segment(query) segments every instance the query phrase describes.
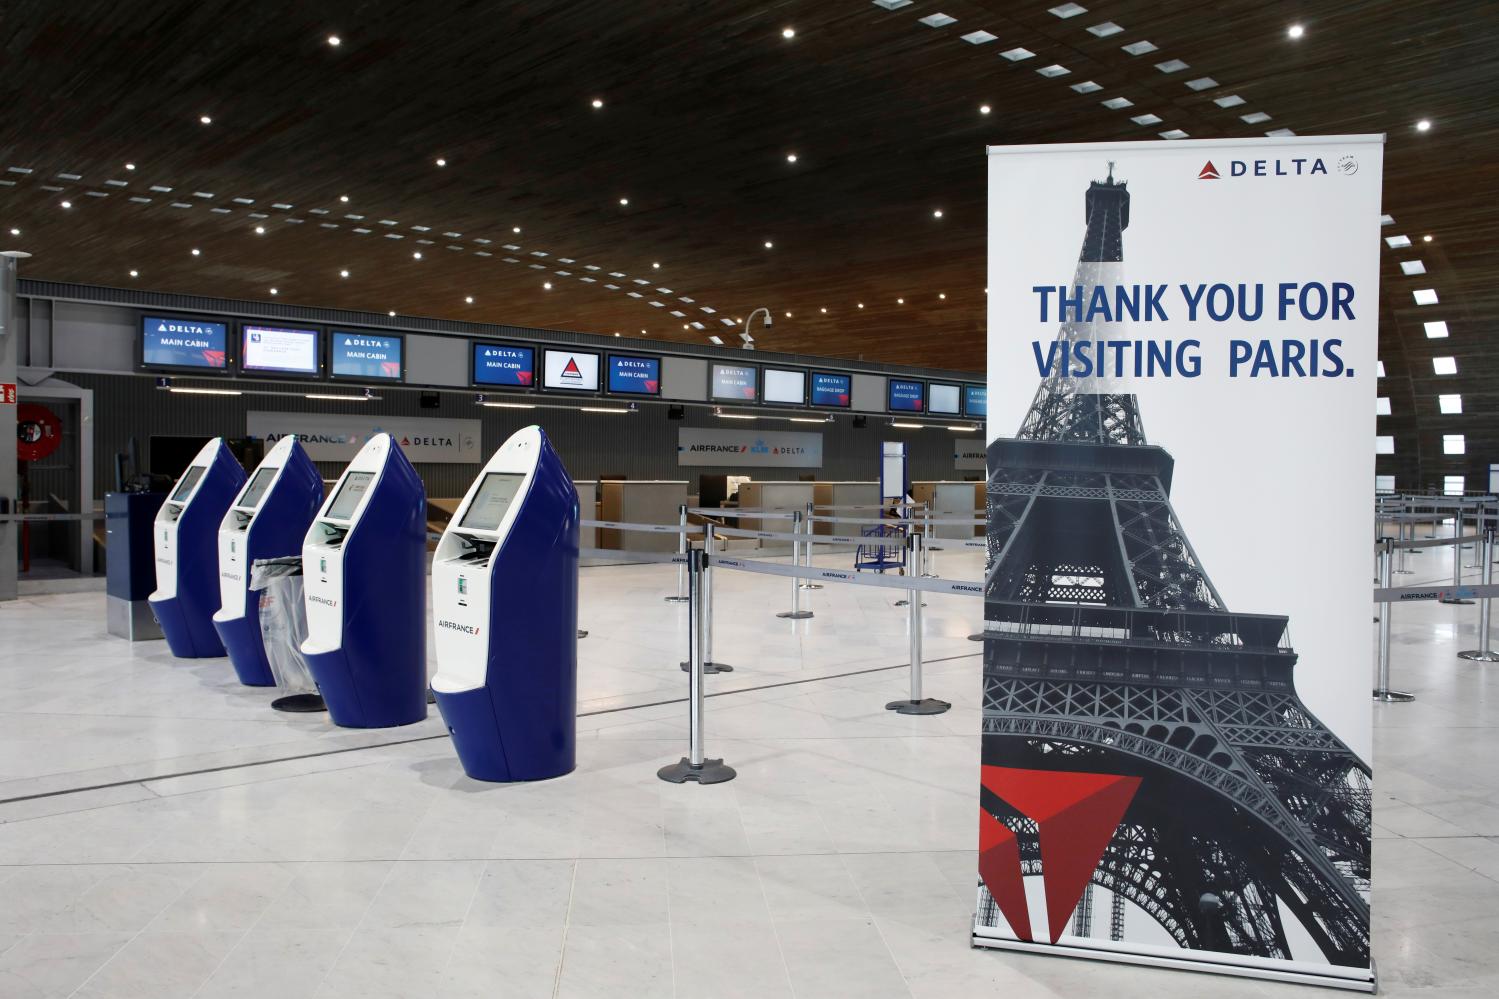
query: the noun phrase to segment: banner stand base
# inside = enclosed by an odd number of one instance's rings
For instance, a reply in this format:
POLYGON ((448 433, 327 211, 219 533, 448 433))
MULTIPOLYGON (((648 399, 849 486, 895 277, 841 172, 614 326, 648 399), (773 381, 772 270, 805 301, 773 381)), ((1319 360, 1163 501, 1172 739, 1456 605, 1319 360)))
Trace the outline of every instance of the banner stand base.
POLYGON ((884 708, 906 715, 933 715, 943 713, 951 708, 951 703, 932 698, 927 698, 919 700, 898 700, 887 703, 884 708))
POLYGON ((1229 976, 1318 986, 1371 994, 1377 992, 1377 971, 1371 967, 1367 979, 1327 975, 1234 963, 1210 958, 1196 959, 1183 959, 1071 944, 1039 944, 1006 937, 989 936, 976 931, 971 934, 971 946, 1022 952, 1060 958, 1100 961, 1170 969, 1204 974, 1229 976))
MULTIPOLYGON (((733 671, 733 667, 726 663, 710 662, 703 662, 703 670, 704 674, 713 674, 733 671)), ((679 663, 681 671, 686 672, 689 670, 689 664, 686 662, 679 663)))
POLYGON ((724 764, 722 759, 705 759, 701 765, 693 766, 687 758, 683 757, 678 763, 665 766, 658 770, 658 777, 664 781, 681 784, 691 780, 701 784, 713 784, 726 782, 735 778, 737 774, 733 768, 724 764))
POLYGON ((1482 662, 1499 662, 1499 652, 1484 650, 1469 650, 1459 652, 1456 657, 1468 660, 1482 662))
POLYGON ((1378 701, 1386 703, 1402 703, 1414 701, 1417 697, 1412 693, 1389 689, 1381 689, 1375 688, 1373 692, 1373 698, 1378 701))
POLYGON ((798 620, 813 618, 815 614, 811 611, 803 610, 794 612, 790 611, 777 613, 776 618, 798 620))

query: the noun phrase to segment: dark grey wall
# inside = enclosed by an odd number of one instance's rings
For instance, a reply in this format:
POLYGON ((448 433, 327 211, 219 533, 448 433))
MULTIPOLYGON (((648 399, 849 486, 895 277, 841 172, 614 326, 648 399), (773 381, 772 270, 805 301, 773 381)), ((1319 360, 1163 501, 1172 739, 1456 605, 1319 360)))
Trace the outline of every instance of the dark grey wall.
MULTIPOLYGON (((678 467, 676 449, 678 427, 731 427, 703 409, 689 407, 685 421, 668 421, 665 406, 649 404, 631 416, 598 415, 560 409, 517 411, 481 407, 472 402, 472 393, 443 393, 439 410, 422 410, 417 391, 385 389, 381 401, 354 408, 351 404, 259 396, 208 396, 173 394, 157 389, 150 376, 69 372, 60 377, 95 391, 95 481, 100 495, 113 485, 113 455, 125 449, 132 435, 139 441, 143 461, 150 463, 146 448, 150 435, 244 436, 248 410, 322 413, 427 416, 481 420, 484 452, 490 453, 518 428, 536 422, 551 436, 574 479, 593 479, 603 475, 624 475, 634 479, 687 479, 694 491, 700 473, 749 474, 760 480, 793 480, 806 473, 823 480, 875 480, 879 441, 887 439, 908 441, 911 479, 960 479, 980 473, 954 471, 951 432, 941 429, 908 430, 889 428, 887 420, 871 415, 867 429, 854 429, 846 415, 823 427, 790 424, 768 418, 764 428, 824 433, 824 465, 821 469, 717 467, 678 467)), ((430 497, 462 496, 479 468, 475 465, 417 464, 430 497)), ((335 478, 343 469, 338 463, 318 463, 326 478, 335 478)))

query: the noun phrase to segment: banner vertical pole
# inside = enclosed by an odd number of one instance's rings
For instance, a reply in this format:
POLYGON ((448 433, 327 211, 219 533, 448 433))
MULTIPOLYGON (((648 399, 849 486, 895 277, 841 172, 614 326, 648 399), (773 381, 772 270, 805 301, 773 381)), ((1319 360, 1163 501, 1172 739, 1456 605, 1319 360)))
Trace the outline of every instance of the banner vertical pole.
POLYGON ((705 663, 705 635, 704 620, 707 607, 704 582, 708 563, 708 552, 689 552, 689 624, 688 628, 689 724, 689 755, 678 762, 658 769, 658 778, 677 784, 694 781, 704 785, 733 780, 737 773, 731 767, 724 765, 722 759, 707 759, 704 748, 704 707, 703 678, 705 663))
MULTIPOLYGON (((1499 653, 1492 652, 1490 636, 1492 598, 1485 596, 1480 601, 1479 634, 1479 649, 1459 652, 1457 657, 1472 661, 1487 662, 1499 662, 1499 653)), ((1491 585, 1493 578, 1493 559, 1495 544, 1495 528, 1485 526, 1483 530, 1483 539, 1481 547, 1482 569, 1482 582, 1485 587, 1491 585)))
MULTIPOLYGON (((806 539, 803 546, 805 568, 812 568, 814 521, 815 504, 809 501, 806 505, 806 514, 804 522, 804 534, 806 539)), ((814 590, 823 588, 822 584, 803 579, 800 584, 802 590, 814 590)))
MULTIPOLYGON (((1413 701, 1416 696, 1410 693, 1390 689, 1391 603, 1386 600, 1381 602, 1379 618, 1379 638, 1378 685, 1373 692, 1374 699, 1386 703, 1399 703, 1413 701)), ((1393 554, 1390 539, 1382 539, 1380 574, 1380 584, 1383 589, 1390 589, 1393 554)))
MULTIPOLYGON (((807 619, 814 616, 813 611, 801 609, 800 586, 801 579, 796 576, 791 576, 791 610, 776 614, 778 618, 797 620, 807 619)), ((792 511, 792 533, 798 536, 802 533, 801 528, 803 517, 801 511, 792 511)), ((798 567, 798 557, 797 550, 798 542, 793 542, 792 568, 798 567)))
MULTIPOLYGON (((922 592, 913 586, 909 593, 909 646, 910 650, 909 679, 909 699, 888 702, 885 709, 908 715, 930 715, 942 713, 950 709, 951 703, 923 696, 923 635, 922 592)), ((907 536, 907 544, 910 551, 911 577, 914 585, 924 568, 924 555, 922 537, 913 532, 907 536)))
MULTIPOLYGON (((687 554, 690 548, 687 536, 687 504, 679 504, 678 554, 687 554)), ((676 595, 664 597, 667 602, 689 602, 687 591, 687 584, 688 568, 686 563, 678 565, 678 591, 676 595)))

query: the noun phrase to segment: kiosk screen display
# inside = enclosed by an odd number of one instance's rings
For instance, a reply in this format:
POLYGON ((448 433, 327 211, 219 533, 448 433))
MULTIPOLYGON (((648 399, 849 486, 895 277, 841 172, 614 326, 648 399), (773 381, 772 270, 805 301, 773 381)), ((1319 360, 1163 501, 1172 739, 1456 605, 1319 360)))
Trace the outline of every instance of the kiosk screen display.
POLYGON ((800 406, 806 404, 805 391, 805 372, 794 370, 766 368, 764 374, 764 402, 769 403, 780 403, 800 406))
POLYGON ((851 404, 851 377, 847 375, 829 373, 813 372, 812 377, 811 402, 812 406, 822 406, 842 408, 849 408, 851 404))
POLYGON ((191 495, 195 486, 204 473, 204 466, 192 466, 185 472, 171 496, 171 501, 183 502, 191 495))
POLYGON ((347 521, 351 518, 361 499, 368 489, 376 473, 371 472, 357 472, 351 471, 346 474, 326 514, 327 518, 347 521))
POLYGON ((970 417, 987 417, 987 386, 967 385, 964 388, 964 413, 970 417))
POLYGON ((171 317, 143 316, 141 329, 142 343, 141 359, 143 367, 177 368, 191 368, 222 371, 226 369, 227 345, 227 325, 223 323, 171 317))
POLYGON ((608 378, 608 391, 613 394, 659 395, 660 390, 660 374, 661 362, 659 358, 649 357, 611 355, 609 359, 608 378))
POLYGON ((334 378, 344 377, 370 380, 401 381, 402 375, 403 337, 339 330, 331 333, 330 372, 334 378))
POLYGON ((710 397, 715 400, 753 401, 757 398, 757 368, 750 366, 723 364, 714 364, 711 370, 710 397))
POLYGON ((934 383, 930 383, 929 390, 928 409, 930 413, 956 415, 960 414, 961 393, 958 385, 934 383))
POLYGON ((920 412, 924 410, 924 386, 922 382, 891 378, 888 382, 888 409, 893 412, 920 412))
POLYGON ((473 384, 525 388, 534 388, 534 349, 530 347, 480 343, 474 343, 473 348, 473 384))
POLYGON ((262 468, 257 471, 245 488, 236 506, 246 509, 256 509, 273 481, 279 468, 262 468))
POLYGON ((319 334, 317 330, 246 325, 243 329, 243 340, 240 365, 243 370, 249 372, 268 372, 312 376, 318 375, 320 369, 318 357, 319 334))
POLYGON ((515 498, 525 478, 525 473, 490 472, 486 473, 459 526, 476 530, 493 531, 497 529, 515 498))
POLYGON ((544 350, 544 389, 595 392, 599 389, 599 376, 600 358, 598 354, 563 350, 544 350))

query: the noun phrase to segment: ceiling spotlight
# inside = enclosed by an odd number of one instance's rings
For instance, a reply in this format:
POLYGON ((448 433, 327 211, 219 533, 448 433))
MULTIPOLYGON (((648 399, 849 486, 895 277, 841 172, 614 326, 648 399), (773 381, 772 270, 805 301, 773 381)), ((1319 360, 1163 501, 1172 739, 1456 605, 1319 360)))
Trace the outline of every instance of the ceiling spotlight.
POLYGON ((552 285, 550 281, 543 282, 543 290, 552 290, 552 285))
POLYGON ((257 225, 254 230, 257 235, 263 235, 266 231, 264 227, 257 225))
POLYGON ((939 299, 945 300, 946 296, 945 293, 939 293, 939 299))
POLYGON ((123 167, 128 171, 133 171, 137 168, 133 162, 127 162, 123 167))
POLYGON ((647 330, 645 329, 641 329, 640 331, 641 335, 647 335, 647 330))
POLYGON ((22 234, 22 230, 13 226, 9 231, 11 236, 18 237, 22 234))
POLYGON ((944 213, 942 209, 935 209, 933 212, 933 217, 938 219, 942 218, 944 213))
POLYGON ((397 314, 394 310, 389 310, 388 312, 388 316, 393 317, 397 314))
POLYGON ((864 309, 864 303, 860 302, 856 304, 859 309, 864 309))
POLYGON ((423 258, 422 251, 414 251, 412 255, 413 259, 420 260, 423 258))
POLYGON ((991 113, 991 106, 987 104, 984 104, 979 107, 979 113, 983 115, 987 115, 991 113))
POLYGON ((772 249, 774 245, 772 241, 768 240, 764 242, 764 249, 772 249))
POLYGON ((341 38, 335 34, 327 36, 327 44, 331 47, 335 48, 341 46, 341 38))
POLYGON ((621 334, 619 331, 615 331, 613 335, 617 338, 621 336, 621 334))
POLYGON ((132 278, 137 278, 139 273, 137 269, 131 269, 128 275, 132 278))
POLYGON ((271 287, 268 292, 273 296, 278 295, 278 289, 275 287, 271 287))
POLYGON ((447 163, 446 159, 442 157, 438 157, 435 161, 436 166, 440 168, 445 167, 447 163))
POLYGON ((465 302, 468 304, 474 304, 474 297, 470 295, 465 297, 465 302))
POLYGON ((788 163, 795 163, 798 161, 798 157, 796 153, 792 152, 787 154, 786 159, 788 163))
POLYGON ((340 277, 346 279, 350 276, 350 272, 346 269, 342 269, 340 272, 340 277))
POLYGON ((1300 24, 1292 24, 1288 30, 1288 36, 1292 39, 1300 39, 1304 34, 1304 27, 1300 24))
MULTIPOLYGON (((1423 236, 1423 242, 1430 242, 1434 239, 1430 234, 1423 236)), ((13 231, 13 234, 19 235, 19 231, 13 231)))
POLYGON ((341 195, 339 199, 341 203, 348 203, 350 198, 346 195, 341 195))
POLYGON ((601 109, 604 105, 604 101, 600 98, 594 98, 591 102, 591 106, 595 109, 601 109))
POLYGON ((520 234, 522 230, 520 226, 514 226, 512 230, 514 234, 520 234))
POLYGON ((70 209, 72 205, 71 201, 67 200, 60 201, 60 207, 64 209, 70 209))
POLYGON ((619 200, 619 204, 622 206, 628 206, 630 200, 626 197, 621 197, 619 200))
POLYGON ((785 317, 787 318, 791 318, 792 316, 792 312, 790 311, 786 311, 785 313, 785 317))
POLYGON ((904 299, 905 298, 901 297, 897 299, 897 303, 903 305, 904 303, 904 299))
POLYGON ((782 38, 790 39, 795 36, 795 30, 791 27, 787 27, 782 30, 782 38))
POLYGON ((1416 129, 1421 132, 1425 132, 1431 129, 1431 122, 1427 119, 1421 119, 1416 124, 1416 129))
POLYGON ((209 125, 213 122, 211 116, 205 114, 200 116, 199 120, 202 125, 209 125))
POLYGON ((193 248, 191 251, 191 256, 197 257, 201 255, 201 251, 197 248, 193 248))
POLYGON ((652 262, 652 269, 660 269, 660 265, 661 266, 659 262, 652 262))

